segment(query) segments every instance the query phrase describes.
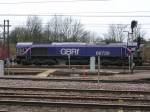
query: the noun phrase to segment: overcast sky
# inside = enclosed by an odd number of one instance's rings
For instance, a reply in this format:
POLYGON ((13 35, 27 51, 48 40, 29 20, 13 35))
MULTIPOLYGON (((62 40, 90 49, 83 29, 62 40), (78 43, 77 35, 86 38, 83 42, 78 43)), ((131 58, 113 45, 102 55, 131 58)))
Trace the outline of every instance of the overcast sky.
MULTIPOLYGON (((0 24, 3 24, 3 20, 5 19, 9 19, 12 26, 13 27, 17 25, 24 25, 27 17, 27 15, 33 14, 31 15, 52 15, 56 14, 69 15, 76 15, 75 17, 80 20, 82 24, 84 24, 86 29, 96 32, 98 34, 102 34, 106 32, 108 28, 108 24, 130 24, 132 20, 137 20, 139 25, 140 24, 141 24, 142 30, 146 32, 147 34, 147 38, 150 38, 149 33, 150 35, 150 0, 4 0, 0 0, 0 24), (22 16, 17 16, 20 15, 22 16)), ((43 20, 43 24, 44 23, 50 18, 47 16, 41 16, 39 17, 43 20)))

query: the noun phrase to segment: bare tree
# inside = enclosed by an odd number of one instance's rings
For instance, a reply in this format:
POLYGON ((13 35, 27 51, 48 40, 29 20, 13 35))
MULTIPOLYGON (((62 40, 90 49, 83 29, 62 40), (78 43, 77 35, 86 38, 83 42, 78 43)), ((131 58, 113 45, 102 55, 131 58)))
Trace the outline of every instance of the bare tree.
POLYGON ((134 30, 133 35, 134 35, 133 38, 134 36, 133 40, 136 41, 137 41, 137 38, 140 37, 141 37, 143 40, 146 34, 147 33, 141 30, 141 26, 139 24, 138 27, 134 30))
POLYGON ((28 36, 32 41, 38 42, 39 40, 39 43, 42 39, 43 41, 42 36, 42 24, 40 19, 38 18, 40 17, 34 16, 30 17, 28 17, 26 25, 27 26, 28 36))
POLYGON ((72 31, 71 34, 72 32, 71 36, 72 40, 76 42, 81 40, 79 39, 82 38, 84 31, 83 26, 80 22, 76 21, 75 21, 72 27, 72 31))
POLYGON ((82 33, 82 37, 81 35, 79 42, 84 42, 89 43, 91 38, 91 33, 89 31, 85 31, 82 33))
POLYGON ((109 26, 109 29, 107 34, 104 34, 105 41, 108 42, 123 42, 123 41, 125 38, 123 31, 125 31, 125 30, 127 27, 127 25, 118 24, 116 25, 113 24, 109 26))
POLYGON ((16 27, 15 29, 10 32, 10 41, 13 43, 22 42, 26 41, 30 41, 30 38, 28 38, 27 33, 27 29, 24 27, 16 27))
POLYGON ((51 41, 57 41, 61 42, 66 41, 70 41, 77 42, 83 40, 81 41, 85 40, 86 37, 84 36, 88 36, 87 38, 89 37, 88 34, 89 34, 88 32, 84 30, 83 26, 79 21, 75 20, 70 17, 67 17, 63 18, 58 16, 54 16, 48 23, 47 27, 45 28, 45 32, 47 32, 46 34, 48 39, 51 41), (82 39, 83 38, 85 39, 82 39))
POLYGON ((53 28, 50 23, 48 23, 45 28, 44 33, 44 35, 49 42, 55 41, 53 40, 55 39, 54 36, 53 28))
POLYGON ((40 18, 36 16, 30 16, 32 17, 28 17, 25 27, 18 27, 11 31, 11 37, 15 37, 16 38, 12 38, 12 42, 17 43, 15 42, 24 41, 41 42, 45 41, 48 42, 67 42, 65 41, 72 42, 89 42, 91 37, 91 32, 85 30, 83 26, 80 22, 80 21, 75 20, 70 17, 65 17, 55 16, 49 20, 46 26, 44 27, 45 29, 43 30, 42 24, 40 18))
POLYGON ((72 28, 73 24, 73 19, 70 17, 66 17, 68 18, 64 18, 62 25, 62 31, 65 36, 65 39, 64 40, 66 41, 70 38, 72 37, 72 30, 73 26, 72 28))
POLYGON ((63 22, 62 17, 55 16, 49 20, 46 27, 45 26, 45 31, 44 31, 46 35, 46 36, 48 39, 48 40, 52 42, 53 41, 63 41, 65 37, 63 31, 63 22))

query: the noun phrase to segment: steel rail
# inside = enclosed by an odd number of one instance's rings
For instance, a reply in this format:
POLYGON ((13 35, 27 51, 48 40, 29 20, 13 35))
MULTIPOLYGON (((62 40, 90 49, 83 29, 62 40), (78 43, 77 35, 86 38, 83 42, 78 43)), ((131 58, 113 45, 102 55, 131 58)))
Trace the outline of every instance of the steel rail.
POLYGON ((27 101, 11 100, 0 100, 0 104, 11 105, 9 104, 14 105, 21 105, 26 106, 24 105, 37 106, 50 106, 48 107, 52 106, 55 107, 53 106, 58 107, 58 106, 61 107, 59 106, 66 107, 75 107, 80 108, 78 107, 89 108, 103 108, 107 109, 110 108, 115 109, 115 108, 119 109, 117 108, 128 109, 139 109, 146 110, 150 110, 150 105, 140 105, 132 104, 134 105, 129 104, 131 105, 127 104, 109 104, 93 103, 81 103, 65 102, 57 102, 41 101, 27 101))
POLYGON ((39 91, 46 91, 50 92, 48 91, 53 92, 51 91, 58 92, 74 92, 85 93, 89 92, 87 93, 124 93, 128 94, 126 93, 131 94, 146 94, 150 95, 150 91, 144 91, 130 90, 118 90, 104 89, 84 89, 80 88, 82 89, 70 88, 49 88, 35 87, 10 87, 2 86, 1 85, 0 90, 15 90, 20 91, 18 90, 22 91, 20 90, 27 91, 36 91, 34 92, 39 91))
MULTIPOLYGON (((0 77, 0 81, 1 79, 6 80, 24 80, 39 81, 54 81, 58 82, 62 81, 67 82, 86 82, 97 83, 97 79, 96 78, 94 79, 86 79, 86 77, 82 77, 78 78, 78 76, 76 79, 74 78, 75 79, 71 78, 52 78, 48 77, 44 78, 45 77, 41 78, 43 77, 14 77, 7 76, 3 77, 0 77)), ((142 84, 146 83, 149 84, 150 82, 150 78, 142 78, 144 79, 129 80, 99 80, 100 83, 125 83, 136 84, 140 83, 139 84, 143 83, 142 84)))
MULTIPOLYGON (((9 68, 66 68, 69 66, 67 65, 57 65, 45 66, 31 65, 26 65, 28 66, 24 65, 16 65, 9 68)), ((128 66, 101 66, 101 69, 128 69, 128 66)), ((150 65, 148 66, 137 66, 136 65, 135 70, 150 70, 150 65)), ((89 67, 89 65, 69 65, 73 68, 82 68, 84 66, 87 70, 89 67)))
POLYGON ((150 102, 150 99, 145 98, 133 97, 116 97, 110 96, 112 97, 108 96, 110 97, 106 96, 102 97, 101 95, 101 97, 97 96, 75 96, 77 95, 71 96, 68 95, 64 96, 59 95, 61 96, 55 95, 57 96, 47 95, 25 95, 27 94, 20 95, 14 94, 16 95, 0 95, 0 98, 28 98, 43 99, 41 100, 48 99, 55 99, 70 100, 92 100, 97 101, 98 99, 98 101, 102 100, 109 101, 120 101, 118 100, 125 101, 141 101, 150 102))

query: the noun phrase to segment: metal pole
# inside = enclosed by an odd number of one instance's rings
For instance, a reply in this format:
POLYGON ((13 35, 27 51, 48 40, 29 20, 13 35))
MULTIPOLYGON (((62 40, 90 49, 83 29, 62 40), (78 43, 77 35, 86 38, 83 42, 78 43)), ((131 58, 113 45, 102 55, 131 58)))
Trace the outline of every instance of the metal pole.
POLYGON ((10 52, 9 39, 9 20, 7 20, 7 39, 8 51, 8 58, 10 58, 10 52))
POLYGON ((133 73, 134 66, 133 57, 133 53, 131 53, 131 73, 133 73))
POLYGON ((5 29, 5 19, 4 21, 4 25, 3 28, 4 26, 3 32, 4 44, 5 46, 5 32, 6 34, 5 29))
POLYGON ((128 34, 127 45, 128 48, 129 38, 129 32, 127 32, 128 34))
MULTIPOLYGON (((131 48, 131 73, 133 73, 133 64, 134 60, 133 55, 134 51, 133 53, 131 48)), ((134 29, 131 34, 132 36, 132 45, 133 47, 133 43, 134 33, 133 35, 134 29)))
POLYGON ((70 55, 68 55, 68 67, 70 71, 70 55))
POLYGON ((129 72, 131 69, 131 58, 130 54, 128 58, 129 62, 129 72))
POLYGON ((99 82, 100 70, 100 56, 98 54, 98 84, 99 82))

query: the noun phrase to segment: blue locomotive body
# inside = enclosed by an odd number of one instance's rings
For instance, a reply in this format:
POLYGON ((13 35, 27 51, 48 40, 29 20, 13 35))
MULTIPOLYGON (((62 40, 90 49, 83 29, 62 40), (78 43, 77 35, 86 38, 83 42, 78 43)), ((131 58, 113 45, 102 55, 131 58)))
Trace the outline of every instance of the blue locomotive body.
POLYGON ((120 61, 128 59, 128 55, 131 53, 130 48, 136 48, 136 46, 132 46, 128 47, 124 44, 116 44, 118 45, 112 44, 106 44, 98 45, 94 44, 78 43, 61 43, 43 44, 24 43, 18 43, 16 47, 17 47, 17 63, 28 64, 46 64, 50 65, 51 64, 59 64, 61 61, 67 63, 68 59, 67 61, 68 56, 70 57, 72 65, 73 64, 89 64, 89 61, 90 57, 95 56, 95 57, 99 55, 102 59, 102 63, 106 65, 109 61, 109 64, 113 64, 114 62, 120 64, 120 61))
POLYGON ((91 46, 86 45, 84 46, 59 46, 49 47, 48 50, 48 55, 51 56, 68 56, 66 55, 75 56, 95 56, 99 55, 103 57, 116 57, 125 56, 125 48, 121 47, 112 47, 96 46, 91 46))

